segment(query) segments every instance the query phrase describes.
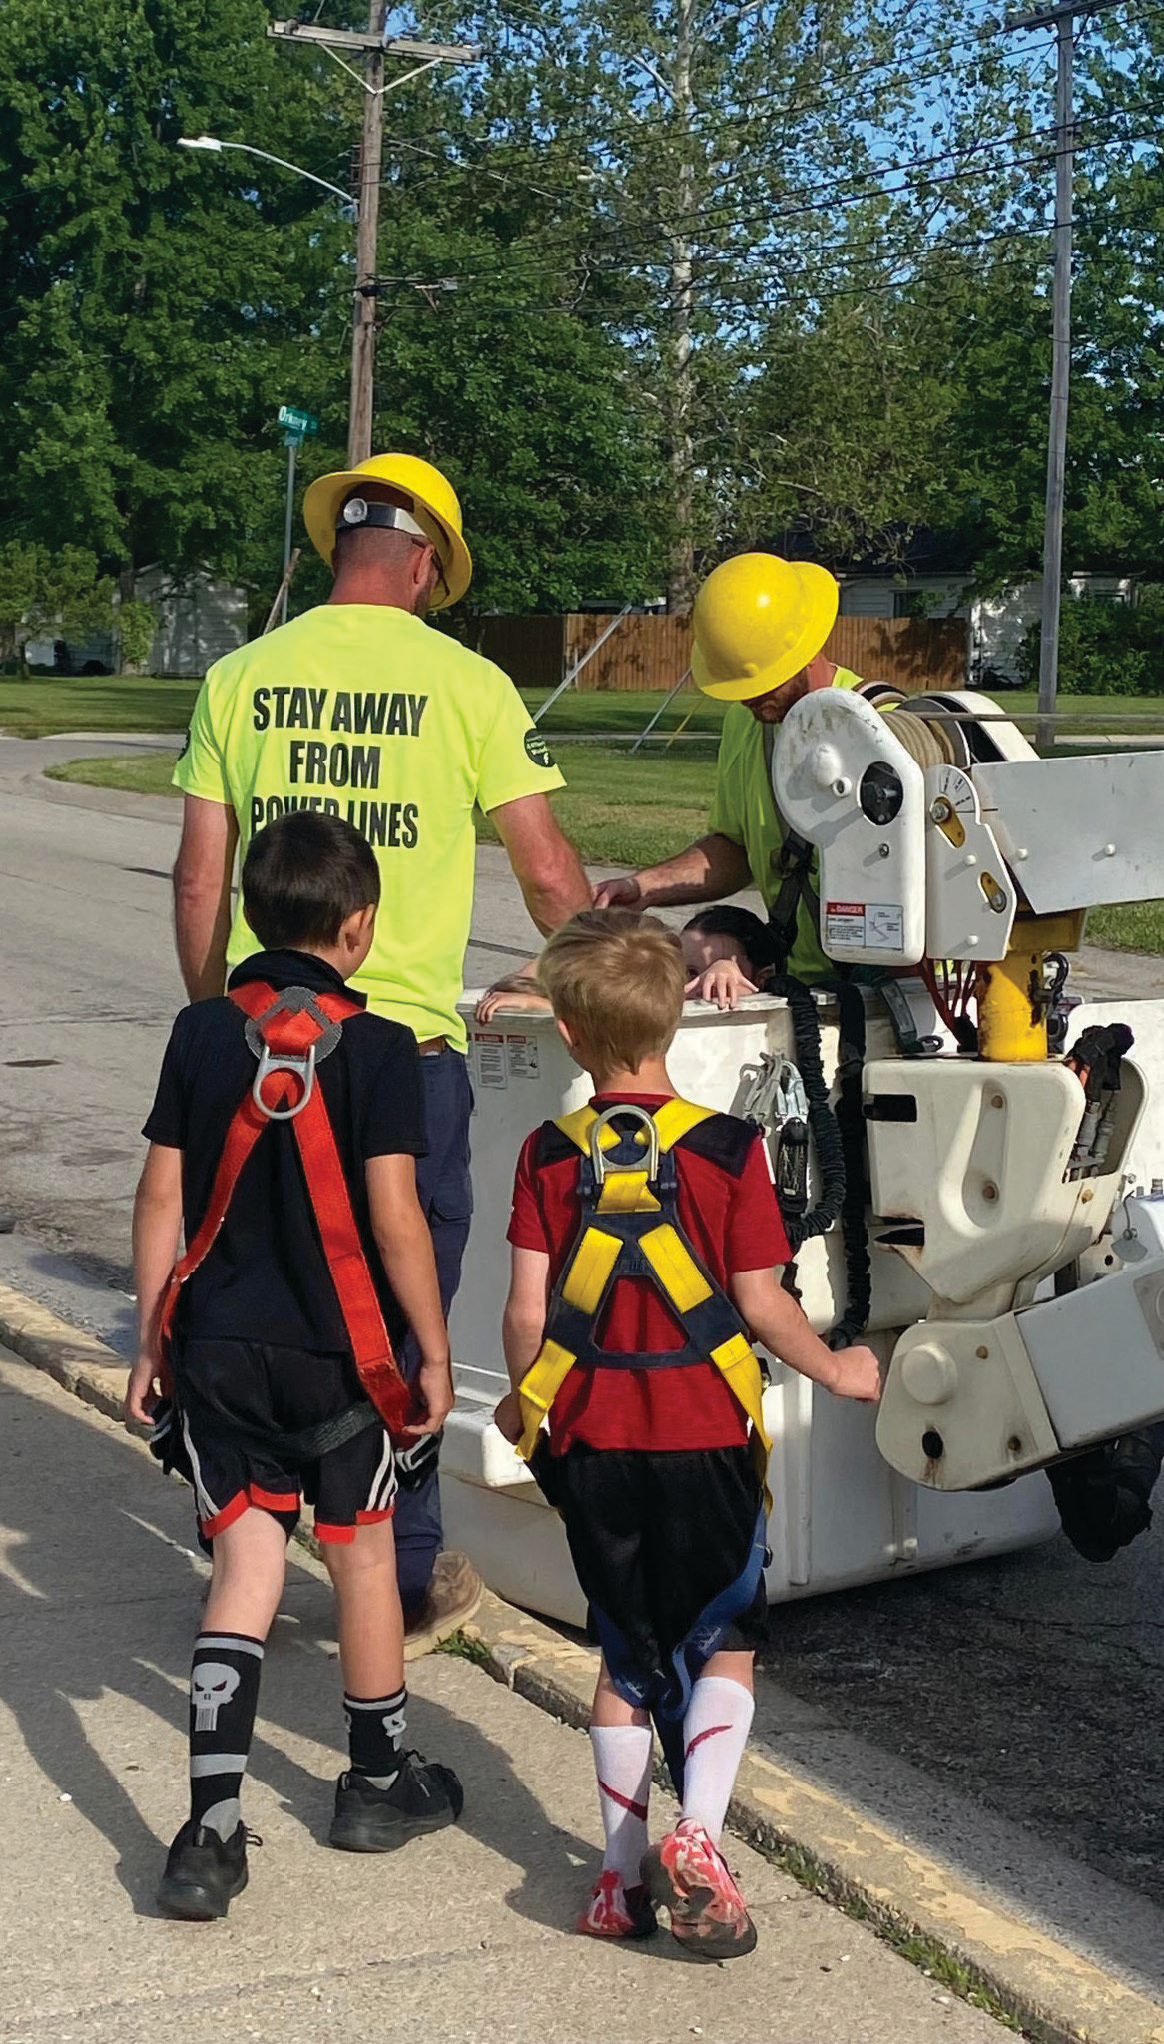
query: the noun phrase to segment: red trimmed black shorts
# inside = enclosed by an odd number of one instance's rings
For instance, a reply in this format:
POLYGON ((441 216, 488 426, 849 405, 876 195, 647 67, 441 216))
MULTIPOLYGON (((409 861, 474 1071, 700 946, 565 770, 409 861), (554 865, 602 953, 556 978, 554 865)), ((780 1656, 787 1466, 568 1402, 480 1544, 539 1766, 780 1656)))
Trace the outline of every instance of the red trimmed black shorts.
POLYGON ((298 1435, 338 1418, 362 1393, 354 1364, 349 1355, 317 1354, 242 1340, 185 1340, 173 1362, 184 1440, 192 1468, 200 1528, 210 1541, 254 1505, 279 1518, 289 1536, 297 1523, 303 1501, 314 1507, 314 1531, 321 1541, 350 1542, 358 1526, 392 1518, 397 1485, 392 1449, 387 1431, 378 1421, 320 1457, 292 1466, 281 1445, 267 1450, 260 1437, 298 1435))

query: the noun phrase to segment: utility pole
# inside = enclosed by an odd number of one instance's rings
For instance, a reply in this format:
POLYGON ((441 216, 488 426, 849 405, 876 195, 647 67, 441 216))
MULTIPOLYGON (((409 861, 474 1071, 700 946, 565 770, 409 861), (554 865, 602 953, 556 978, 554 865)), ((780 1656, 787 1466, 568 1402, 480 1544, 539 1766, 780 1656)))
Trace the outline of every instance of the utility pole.
POLYGON ((694 313, 693 256, 690 235, 695 203, 692 71, 695 37, 695 0, 679 0, 672 98, 680 135, 680 156, 676 188, 676 224, 670 241, 670 295, 673 393, 671 397, 670 454, 677 531, 668 576, 668 611, 689 610, 694 596, 694 473, 693 422, 694 390, 693 331, 694 313))
POLYGON ((383 136, 383 98, 401 78, 384 84, 385 56, 410 57, 419 71, 440 63, 475 63, 482 56, 479 46, 438 44, 405 38, 386 38, 384 31, 388 0, 369 0, 368 32, 348 32, 295 21, 276 21, 268 26, 268 35, 285 41, 315 44, 336 53, 349 50, 363 55, 365 99, 356 204, 357 234, 347 461, 350 468, 370 456, 372 439, 376 334, 378 218, 383 136))
POLYGON ((1120 0, 1067 0, 1067 4, 1038 10, 1002 24, 1006 32, 1054 27, 1056 31, 1056 153, 1052 367, 1045 508, 1038 706, 1035 743, 1041 751, 1053 746, 1057 690, 1062 571, 1062 542, 1071 351, 1071 293, 1073 250, 1073 168, 1076 143, 1073 106, 1075 21, 1106 10, 1120 0))
POLYGON ((367 86, 359 167, 356 266, 349 414, 348 466, 353 467, 371 455, 376 335, 378 218, 383 136, 384 59, 382 42, 387 0, 369 0, 369 34, 380 34, 381 48, 367 52, 367 86))

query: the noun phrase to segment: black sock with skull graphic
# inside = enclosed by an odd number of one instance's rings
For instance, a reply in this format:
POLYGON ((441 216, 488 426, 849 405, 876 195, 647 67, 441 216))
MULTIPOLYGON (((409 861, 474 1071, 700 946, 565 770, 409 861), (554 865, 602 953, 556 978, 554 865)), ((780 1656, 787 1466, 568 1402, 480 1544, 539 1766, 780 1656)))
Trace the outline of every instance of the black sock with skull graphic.
POLYGON ((407 1691, 403 1688, 393 1694, 373 1699, 358 1698, 346 1693, 343 1700, 348 1731, 350 1771, 367 1779, 373 1787, 387 1789, 395 1780, 399 1769, 406 1722, 407 1691))
POLYGON ((195 1642, 190 1681, 190 1752, 191 1814, 193 1821, 229 1840, 241 1822, 240 1795, 254 1729, 264 1650, 262 1641, 233 1633, 202 1633, 195 1642))

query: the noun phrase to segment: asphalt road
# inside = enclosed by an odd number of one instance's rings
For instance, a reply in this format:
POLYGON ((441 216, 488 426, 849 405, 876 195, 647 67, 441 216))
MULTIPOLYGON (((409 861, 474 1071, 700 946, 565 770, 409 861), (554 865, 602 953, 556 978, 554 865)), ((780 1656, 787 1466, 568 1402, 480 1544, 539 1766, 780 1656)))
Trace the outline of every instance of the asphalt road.
MULTIPOLYGON (((1061 1539, 1035 1552, 774 1610, 768 1662, 779 1683, 882 1753, 902 1757, 942 1790, 975 1798, 1115 1879, 1164 1901, 1164 1545, 1155 1531, 1105 1569, 1090 1568, 1061 1539)), ((141 1150, 138 1134, 180 988, 171 951, 168 880, 178 817, 170 804, 44 784, 40 768, 50 760, 128 747, 128 740, 0 741, 0 1209, 15 1215, 16 1232, 0 1236, 0 1276, 122 1344, 129 1337, 128 1216, 141 1150)), ((501 853, 483 850, 467 980, 478 984, 526 955, 533 934, 501 853)), ((1086 953, 1078 976, 1089 993, 1164 995, 1164 963, 1086 953)))

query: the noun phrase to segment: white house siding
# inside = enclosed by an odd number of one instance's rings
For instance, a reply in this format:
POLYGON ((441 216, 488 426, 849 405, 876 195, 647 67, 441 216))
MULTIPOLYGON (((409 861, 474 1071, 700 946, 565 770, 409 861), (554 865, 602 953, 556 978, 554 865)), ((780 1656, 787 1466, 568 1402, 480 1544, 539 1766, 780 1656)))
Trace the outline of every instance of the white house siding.
POLYGON ((158 569, 148 569, 136 578, 136 595, 153 609, 157 627, 146 669, 155 675, 177 678, 201 678, 212 663, 243 644, 247 636, 247 600, 245 591, 201 576, 179 583, 158 569))

